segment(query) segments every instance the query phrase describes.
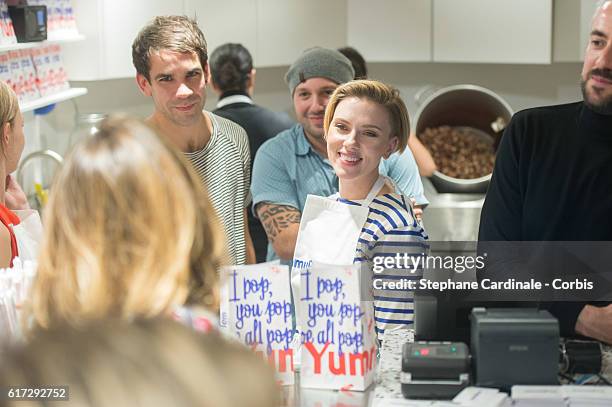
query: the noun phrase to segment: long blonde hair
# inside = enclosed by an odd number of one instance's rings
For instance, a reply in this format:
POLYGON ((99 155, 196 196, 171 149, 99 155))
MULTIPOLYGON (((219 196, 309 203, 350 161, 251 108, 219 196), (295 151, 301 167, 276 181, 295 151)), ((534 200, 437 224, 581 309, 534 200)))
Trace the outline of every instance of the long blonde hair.
POLYGON ((36 325, 45 329, 59 322, 77 325, 89 319, 112 317, 130 320, 136 317, 151 317, 167 313, 175 306, 192 303, 214 306, 217 280, 216 272, 222 260, 224 241, 213 209, 197 178, 178 152, 146 125, 133 119, 114 117, 103 122, 98 133, 75 147, 55 180, 45 216, 45 232, 36 279, 33 287, 31 311, 36 325))
MULTIPOLYGON (((230 342, 215 333, 199 334, 171 320, 154 320, 150 319, 131 322, 103 320, 76 328, 59 325, 41 333, 25 346, 4 354, 0 370, 0 386, 19 386, 62 385, 68 387, 70 404, 95 407, 130 407, 134 406, 161 407, 273 407, 279 405, 280 394, 271 367, 251 350, 235 342, 230 342)), ((21 406, 23 401, 13 402, 0 399, 0 405, 21 406)), ((25 404, 45 406, 50 402, 43 400, 25 404)))

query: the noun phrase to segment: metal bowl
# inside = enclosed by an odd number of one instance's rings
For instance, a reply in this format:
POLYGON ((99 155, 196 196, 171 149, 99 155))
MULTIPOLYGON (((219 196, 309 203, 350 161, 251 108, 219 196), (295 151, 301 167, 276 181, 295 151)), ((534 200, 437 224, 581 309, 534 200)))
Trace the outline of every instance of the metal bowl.
MULTIPOLYGON (((455 85, 439 89, 430 94, 420 106, 414 122, 414 132, 417 136, 428 128, 434 128, 442 126, 459 127, 470 127, 483 135, 491 138, 491 142, 496 146, 503 130, 513 115, 512 109, 499 95, 488 89, 474 85, 455 85)), ((492 174, 473 179, 461 179, 448 176, 439 171, 435 171, 431 178, 432 183, 439 193, 485 193, 492 174)))

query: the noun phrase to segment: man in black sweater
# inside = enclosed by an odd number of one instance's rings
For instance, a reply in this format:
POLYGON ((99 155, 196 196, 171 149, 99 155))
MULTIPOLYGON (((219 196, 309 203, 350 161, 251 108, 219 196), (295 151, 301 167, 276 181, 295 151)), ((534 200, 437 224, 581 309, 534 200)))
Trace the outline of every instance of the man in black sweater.
MULTIPOLYGON (((482 211, 479 235, 479 241, 612 241, 612 2, 608 0, 599 5, 595 13, 581 76, 583 102, 524 110, 516 114, 502 137, 491 182, 482 211)), ((556 303, 549 309, 559 320, 562 335, 580 334, 612 344, 612 305, 598 306, 581 303, 556 303)))
MULTIPOLYGON (((220 95, 217 106, 213 113, 237 123, 247 132, 251 156, 251 172, 256 153, 260 146, 270 138, 291 127, 296 123, 286 114, 275 112, 255 104, 251 98, 253 92, 256 72, 253 66, 252 58, 248 50, 240 44, 232 43, 226 43, 215 49, 211 55, 210 62, 213 89, 220 95)), ((248 214, 249 229, 254 245, 257 263, 265 262, 266 258, 268 239, 262 224, 249 209, 248 214)))

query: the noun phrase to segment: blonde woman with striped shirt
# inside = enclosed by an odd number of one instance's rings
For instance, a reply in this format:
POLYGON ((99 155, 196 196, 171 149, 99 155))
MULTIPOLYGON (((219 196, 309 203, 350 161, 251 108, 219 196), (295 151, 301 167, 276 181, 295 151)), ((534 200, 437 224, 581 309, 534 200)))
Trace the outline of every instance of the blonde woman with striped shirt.
MULTIPOLYGON (((427 247, 427 235, 418 220, 410 198, 399 192, 391 180, 379 174, 380 160, 388 158, 392 154, 406 148, 409 131, 409 119, 407 110, 397 90, 381 82, 369 80, 358 80, 342 85, 335 90, 326 109, 324 124, 327 143, 328 158, 339 179, 339 193, 336 197, 337 201, 352 205, 367 204, 369 208, 368 217, 362 228, 358 241, 354 261, 362 264, 362 272, 384 281, 396 281, 400 279, 417 280, 422 274, 422 270, 391 267, 376 275, 372 271, 376 257, 394 257, 398 254, 422 255, 427 247), (364 202, 370 191, 378 190, 373 200, 364 202)), ((411 326, 413 322, 413 292, 409 290, 388 290, 372 288, 376 327, 379 338, 383 338, 385 330, 411 326)))

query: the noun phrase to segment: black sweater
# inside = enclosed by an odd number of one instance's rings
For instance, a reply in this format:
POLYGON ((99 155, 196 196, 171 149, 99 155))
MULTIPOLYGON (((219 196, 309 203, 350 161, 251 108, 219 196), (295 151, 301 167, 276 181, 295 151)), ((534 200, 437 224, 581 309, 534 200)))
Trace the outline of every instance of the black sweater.
MULTIPOLYGON (((481 215, 479 241, 612 241, 612 116, 596 114, 581 102, 569 104, 524 110, 515 115, 503 135, 497 154, 496 163, 481 215)), ((562 335, 573 335, 575 322, 585 303, 559 303, 550 309, 559 320, 562 335)))

